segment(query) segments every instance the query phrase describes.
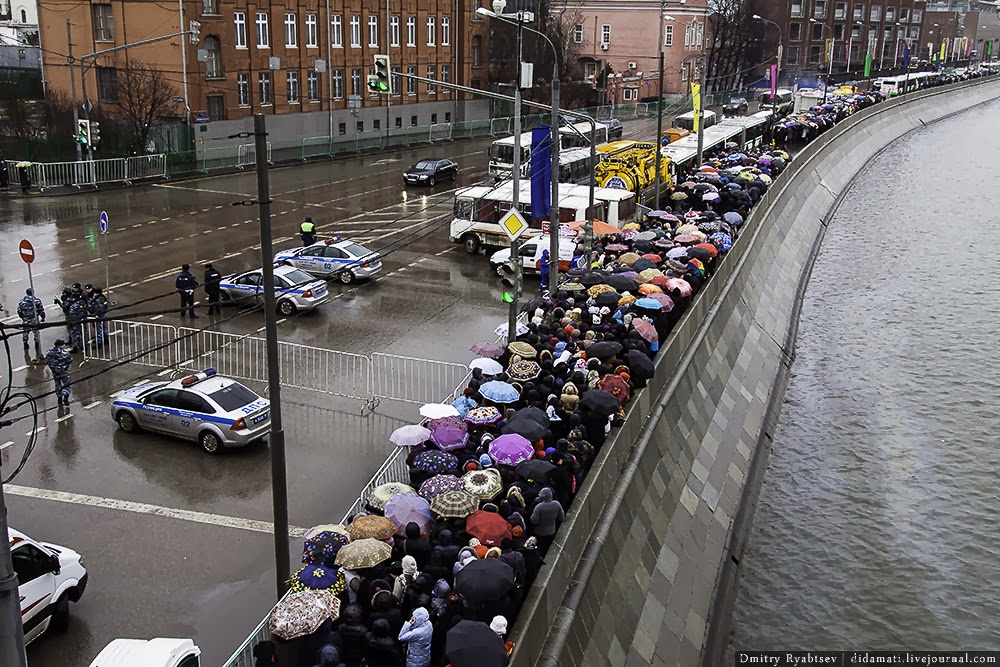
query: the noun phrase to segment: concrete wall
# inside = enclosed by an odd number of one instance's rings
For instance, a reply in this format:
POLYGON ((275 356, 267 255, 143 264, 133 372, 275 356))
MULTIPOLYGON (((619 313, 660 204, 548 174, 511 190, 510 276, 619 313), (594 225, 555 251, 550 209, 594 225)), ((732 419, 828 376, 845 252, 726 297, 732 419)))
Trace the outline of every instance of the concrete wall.
POLYGON ((512 636, 517 642, 513 666, 719 665, 728 639, 728 623, 738 569, 794 352, 798 312, 811 267, 833 208, 863 165, 893 141, 920 126, 1000 96, 1000 80, 993 78, 910 95, 867 110, 838 125, 803 152, 756 209, 734 249, 677 328, 660 357, 655 380, 633 400, 626 422, 604 449, 577 498, 528 597, 512 636))

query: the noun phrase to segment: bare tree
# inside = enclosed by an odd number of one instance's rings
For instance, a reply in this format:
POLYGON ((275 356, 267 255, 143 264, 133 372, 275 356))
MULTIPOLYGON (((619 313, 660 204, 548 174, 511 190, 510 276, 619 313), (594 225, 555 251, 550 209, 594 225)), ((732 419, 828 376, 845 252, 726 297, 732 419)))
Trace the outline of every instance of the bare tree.
POLYGON ((172 105, 172 99, 177 93, 162 71, 155 66, 133 58, 127 58, 117 69, 117 99, 121 118, 127 123, 133 140, 141 146, 145 146, 152 127, 172 105))
POLYGON ((765 50, 763 40, 765 24, 754 21, 752 17, 759 9, 759 0, 713 0, 712 5, 713 10, 710 42, 708 46, 708 89, 713 91, 738 89, 743 86, 747 77, 762 61, 761 55, 765 50))

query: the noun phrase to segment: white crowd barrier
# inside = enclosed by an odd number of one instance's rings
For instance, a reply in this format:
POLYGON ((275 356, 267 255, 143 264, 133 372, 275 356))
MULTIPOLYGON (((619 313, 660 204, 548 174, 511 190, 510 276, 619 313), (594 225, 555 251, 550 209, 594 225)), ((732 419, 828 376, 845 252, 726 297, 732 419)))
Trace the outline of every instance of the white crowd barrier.
MULTIPOLYGON (((98 159, 90 161, 30 163, 27 168, 32 186, 44 191, 56 187, 93 187, 104 184, 125 183, 154 178, 166 178, 166 154, 158 154, 123 158, 98 159)), ((10 181, 15 185, 19 182, 18 162, 7 160, 7 164, 10 181)))

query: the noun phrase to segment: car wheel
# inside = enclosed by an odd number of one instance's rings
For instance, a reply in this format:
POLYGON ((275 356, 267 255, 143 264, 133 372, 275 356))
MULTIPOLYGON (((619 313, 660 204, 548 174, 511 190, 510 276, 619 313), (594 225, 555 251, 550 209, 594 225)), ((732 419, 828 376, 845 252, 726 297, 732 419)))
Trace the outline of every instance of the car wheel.
POLYGON ((434 187, 436 183, 436 181, 435 177, 431 177, 429 180, 429 185, 430 187, 434 187))
POLYGON ((218 436, 214 433, 210 431, 203 431, 199 436, 199 443, 206 452, 213 455, 219 453, 222 448, 222 444, 218 436))
POLYGON ((339 275, 339 279, 341 283, 346 285, 350 284, 354 282, 356 278, 352 271, 348 270, 340 273, 339 275))
POLYGON ((228 303, 232 301, 232 299, 230 295, 227 291, 221 291, 220 294, 220 301, 224 303, 228 303))
POLYGON ((471 255, 477 254, 479 250, 480 244, 479 238, 473 234, 467 234, 462 240, 466 252, 471 255))
POLYGON ((285 317, 289 317, 295 314, 296 308, 295 304, 290 300, 286 299, 278 303, 277 310, 279 314, 285 317))
POLYGON ((127 433, 134 433, 140 430, 138 425, 133 415, 125 410, 117 412, 115 419, 121 430, 127 433))
POLYGON ((69 600, 67 594, 63 593, 56 602, 53 607, 53 611, 49 627, 54 633, 61 634, 67 631, 69 623, 69 600))

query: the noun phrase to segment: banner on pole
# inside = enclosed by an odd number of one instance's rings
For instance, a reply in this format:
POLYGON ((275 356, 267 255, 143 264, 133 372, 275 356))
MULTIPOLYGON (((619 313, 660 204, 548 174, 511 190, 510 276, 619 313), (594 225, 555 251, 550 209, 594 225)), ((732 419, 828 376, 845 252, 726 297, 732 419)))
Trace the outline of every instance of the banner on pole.
POLYGON ((778 73, 778 64, 776 63, 770 65, 770 73, 771 91, 772 101, 776 94, 778 73))
MULTIPOLYGON (((701 84, 699 83, 691 82, 691 89, 692 103, 694 114, 693 132, 698 133, 701 121, 701 111, 702 107, 701 90, 701 84)), ((772 82, 772 88, 774 85, 773 80, 772 82)))
POLYGON ((866 78, 870 77, 871 71, 872 61, 872 57, 871 53, 867 53, 865 57, 864 66, 864 77, 866 78))
POLYGON ((904 45, 903 62, 904 68, 908 70, 910 66, 910 48, 908 44, 904 45))
POLYGON ((943 61, 946 57, 947 51, 947 44, 948 42, 946 37, 942 41, 939 55, 939 59, 943 61))
POLYGON ((531 215, 533 219, 545 219, 550 216, 551 208, 551 135, 550 128, 544 126, 532 130, 531 138, 530 169, 531 197, 531 215))

